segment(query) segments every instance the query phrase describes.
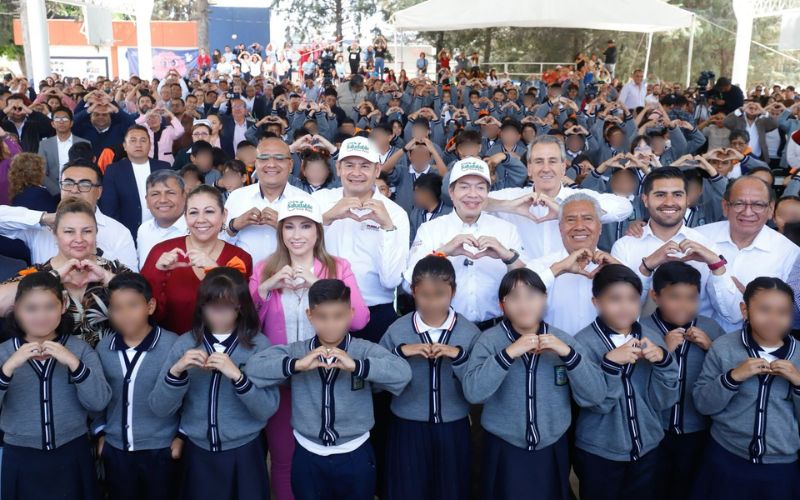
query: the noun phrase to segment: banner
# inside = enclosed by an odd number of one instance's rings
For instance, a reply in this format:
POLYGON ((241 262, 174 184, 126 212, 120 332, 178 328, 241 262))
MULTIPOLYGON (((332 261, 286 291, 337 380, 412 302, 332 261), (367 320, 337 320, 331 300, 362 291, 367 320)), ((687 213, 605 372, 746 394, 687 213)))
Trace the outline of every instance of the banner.
MULTIPOLYGON (((164 77, 168 71, 173 69, 178 71, 181 76, 185 76, 191 71, 197 68, 198 49, 189 49, 187 50, 152 48, 153 68, 153 76, 160 79, 164 77)), ((126 52, 130 75, 139 75, 139 61, 137 48, 129 48, 126 52)))
POLYGON ((54 56, 50 58, 50 65, 52 72, 81 78, 87 78, 94 81, 98 76, 109 77, 109 65, 108 58, 104 57, 90 57, 54 56))

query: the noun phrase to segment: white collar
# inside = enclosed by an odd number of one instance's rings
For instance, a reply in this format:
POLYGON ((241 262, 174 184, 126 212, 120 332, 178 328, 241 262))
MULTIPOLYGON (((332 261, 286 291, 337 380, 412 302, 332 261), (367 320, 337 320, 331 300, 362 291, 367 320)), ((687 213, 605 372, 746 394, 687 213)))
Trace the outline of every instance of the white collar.
POLYGON ((414 169, 413 165, 409 164, 409 173, 413 174, 417 177, 430 172, 431 169, 431 165, 429 163, 427 166, 422 172, 418 172, 414 169))
POLYGON ((426 332, 440 330, 449 330, 452 328, 455 321, 455 311, 451 306, 449 309, 448 315, 444 322, 439 327, 433 327, 425 323, 418 312, 414 312, 413 321, 418 332, 426 332))
MULTIPOLYGON (((670 239, 665 241, 670 241, 677 236, 680 235, 684 236, 684 238, 689 238, 689 235, 686 234, 688 228, 682 220, 681 222, 681 226, 677 232, 670 239)), ((658 239, 659 241, 663 241, 653 233, 649 221, 648 224, 644 226, 642 238, 643 239, 649 236, 658 239)))

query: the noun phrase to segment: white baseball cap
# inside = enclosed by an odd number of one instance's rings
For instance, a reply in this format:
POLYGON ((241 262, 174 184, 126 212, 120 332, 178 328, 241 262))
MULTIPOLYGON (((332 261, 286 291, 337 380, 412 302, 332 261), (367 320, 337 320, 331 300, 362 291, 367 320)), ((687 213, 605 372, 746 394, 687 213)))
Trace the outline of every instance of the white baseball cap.
POLYGON ((479 158, 470 157, 457 161, 453 166, 450 173, 449 185, 453 184, 461 178, 472 175, 479 176, 491 184, 490 170, 488 164, 479 158))
POLYGON ((305 217, 317 223, 323 223, 323 218, 320 206, 315 199, 309 196, 291 198, 283 201, 280 206, 278 212, 278 222, 287 218, 295 216, 305 217))
POLYGON ((379 154, 378 152, 369 139, 358 136, 357 136, 344 140, 341 145, 338 157, 340 160, 349 157, 360 157, 370 162, 375 163, 379 162, 379 154))

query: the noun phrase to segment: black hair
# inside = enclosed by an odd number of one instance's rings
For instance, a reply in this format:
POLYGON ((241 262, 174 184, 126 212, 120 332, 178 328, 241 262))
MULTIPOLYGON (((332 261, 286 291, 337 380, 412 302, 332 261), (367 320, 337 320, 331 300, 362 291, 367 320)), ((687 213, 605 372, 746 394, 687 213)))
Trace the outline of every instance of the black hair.
POLYGON ((454 293, 456 289, 456 279, 455 270, 450 260, 445 257, 434 255, 428 255, 417 262, 413 270, 412 275, 411 286, 412 290, 424 279, 432 279, 449 284, 454 293))
POLYGON ((203 181, 204 177, 198 166, 192 163, 187 163, 180 169, 178 173, 182 178, 186 174, 190 173, 196 175, 201 182, 203 181))
POLYGON ((372 127, 372 131, 380 130, 388 135, 392 136, 392 131, 391 127, 387 124, 383 123, 379 123, 372 127))
POLYGON ((350 124, 355 126, 356 124, 354 119, 347 117, 341 120, 339 125, 342 126, 340 125, 350 124))
POLYGON ((83 158, 79 158, 77 159, 68 161, 61 169, 61 175, 63 176, 65 171, 69 168, 77 167, 90 169, 94 172, 97 178, 97 184, 102 184, 103 177, 103 173, 100 169, 95 163, 83 158))
POLYGON ((765 172, 769 174, 773 180, 774 182, 774 177, 775 177, 773 172, 768 166, 762 165, 761 165, 750 168, 746 175, 751 177, 754 173, 759 172, 765 172))
POLYGON ((731 142, 736 139, 741 139, 748 144, 750 140, 750 135, 748 131, 743 129, 735 129, 730 132, 729 137, 729 141, 731 142))
POLYGON ((687 190, 688 188, 688 184, 694 183, 700 185, 701 189, 703 188, 703 179, 708 175, 704 176, 704 171, 698 168, 689 168, 685 169, 682 169, 683 175, 687 182, 687 190))
POLYGON ((222 173, 231 170, 240 175, 247 175, 247 168, 243 162, 239 160, 233 159, 224 162, 222 169, 222 173))
POLYGON ((800 222, 789 222, 784 224, 783 231, 783 235, 797 245, 800 245, 800 222))
POLYGON ((787 295, 793 305, 795 303, 795 299, 793 289, 781 279, 774 277, 762 276, 754 279, 748 283, 743 294, 743 300, 746 306, 749 307, 751 299, 760 291, 776 290, 787 295))
POLYGON ((69 108, 64 106, 59 106, 61 107, 56 107, 51 113, 54 117, 56 113, 60 112, 66 114, 69 118, 71 122, 73 119, 73 113, 69 108))
MULTIPOLYGON (((26 295, 30 292, 37 289, 48 291, 54 294, 63 305, 65 299, 65 290, 60 280, 50 273, 42 271, 38 271, 27 275, 20 280, 15 295, 14 302, 17 303, 26 295)), ((16 319, 13 309, 6 317, 4 323, 4 332, 5 338, 10 338, 15 337, 24 338, 26 334, 21 327, 16 319)), ((71 315, 68 311, 63 314, 60 323, 56 330, 57 337, 72 334, 74 322, 71 315)))
POLYGON ((308 297, 309 309, 312 310, 319 305, 328 302, 341 302, 350 305, 350 288, 342 281, 338 279, 319 279, 309 288, 308 297))
POLYGON ((521 285, 537 290, 543 294, 547 293, 545 285, 537 273, 527 268, 519 268, 510 271, 505 274, 501 280, 498 292, 498 298, 501 303, 507 297, 516 286, 521 285))
POLYGON ((645 176, 643 183, 643 193, 648 194, 652 191, 654 183, 658 180, 673 179, 680 179, 683 184, 684 190, 688 190, 688 184, 686 179, 679 167, 667 166, 655 169, 645 176))
POLYGON ((791 201, 800 202, 800 196, 794 195, 785 195, 777 199, 775 206, 775 211, 777 212, 778 207, 783 203, 787 201, 791 201))
POLYGON ((205 194, 211 196, 222 212, 224 209, 224 199, 220 190, 214 186, 206 184, 200 184, 191 190, 186 197, 186 205, 185 210, 188 210, 188 203, 190 199, 196 196, 205 194))
POLYGON ((236 146, 236 151, 238 151, 246 147, 257 147, 249 141, 247 140, 241 140, 236 146))
POLYGON ((412 127, 413 126, 420 126, 426 129, 426 130, 430 130, 430 125, 429 120, 423 117, 419 117, 413 121, 412 127))
POLYGON ((128 128, 125 133, 124 138, 127 139, 128 135, 133 131, 140 131, 144 132, 147 136, 149 141, 150 137, 149 130, 145 127, 141 125, 135 124, 134 124, 129 127, 128 128))
POLYGON ((701 289, 701 276, 699 271, 693 267, 683 262, 671 261, 659 266, 653 274, 652 283, 652 288, 658 295, 666 287, 674 285, 683 284, 691 285, 697 288, 698 294, 701 289))
POLYGON ((230 159, 226 152, 222 149, 217 147, 212 147, 212 163, 214 167, 222 165, 230 159))
POLYGON ((424 190, 429 192, 435 196, 438 202, 440 200, 443 181, 442 177, 437 174, 432 172, 428 172, 419 176, 414 183, 414 190, 424 190))
POLYGON ((203 341, 203 337, 207 329, 204 318, 203 309, 206 305, 214 303, 224 303, 238 308, 238 315, 235 328, 238 339, 247 347, 251 347, 253 337, 261 334, 258 316, 251 296, 249 292, 248 283, 242 273, 235 269, 227 267, 218 267, 209 271, 201 282, 198 290, 192 325, 192 335, 199 346, 203 341))
POLYGON ((90 142, 76 142, 68 149, 68 161, 71 162, 79 160, 90 163, 94 163, 94 157, 95 157, 92 145, 90 142))
POLYGON ((480 145, 482 141, 481 135, 478 131, 474 130, 464 130, 458 134, 455 139, 455 144, 457 148, 463 144, 468 143, 476 144, 480 145))
POLYGON ((213 155, 213 146, 208 142, 204 140, 200 140, 195 142, 191 146, 191 151, 189 154, 193 156, 203 152, 207 152, 213 155))
POLYGON ((149 302, 153 297, 152 289, 149 283, 141 274, 133 272, 124 272, 119 274, 118 274, 111 279, 107 287, 109 294, 109 298, 112 296, 114 291, 121 290, 131 290, 140 294, 149 302))
POLYGON ((592 291, 593 297, 597 298, 612 285, 619 283, 627 283, 634 287, 637 293, 641 295, 643 288, 641 280, 631 269, 624 265, 620 264, 610 264, 601 268, 594 278, 592 285, 592 291))

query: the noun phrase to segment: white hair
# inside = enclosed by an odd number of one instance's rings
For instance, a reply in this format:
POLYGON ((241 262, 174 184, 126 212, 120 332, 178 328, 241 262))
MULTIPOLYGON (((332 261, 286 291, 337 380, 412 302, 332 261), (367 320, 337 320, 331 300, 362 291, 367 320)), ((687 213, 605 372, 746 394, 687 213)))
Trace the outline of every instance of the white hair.
POLYGON ((569 203, 586 201, 591 203, 599 220, 604 212, 601 207, 597 199, 593 196, 583 192, 577 192, 567 197, 559 206, 559 215, 558 219, 560 223, 563 217, 564 209, 569 203))

